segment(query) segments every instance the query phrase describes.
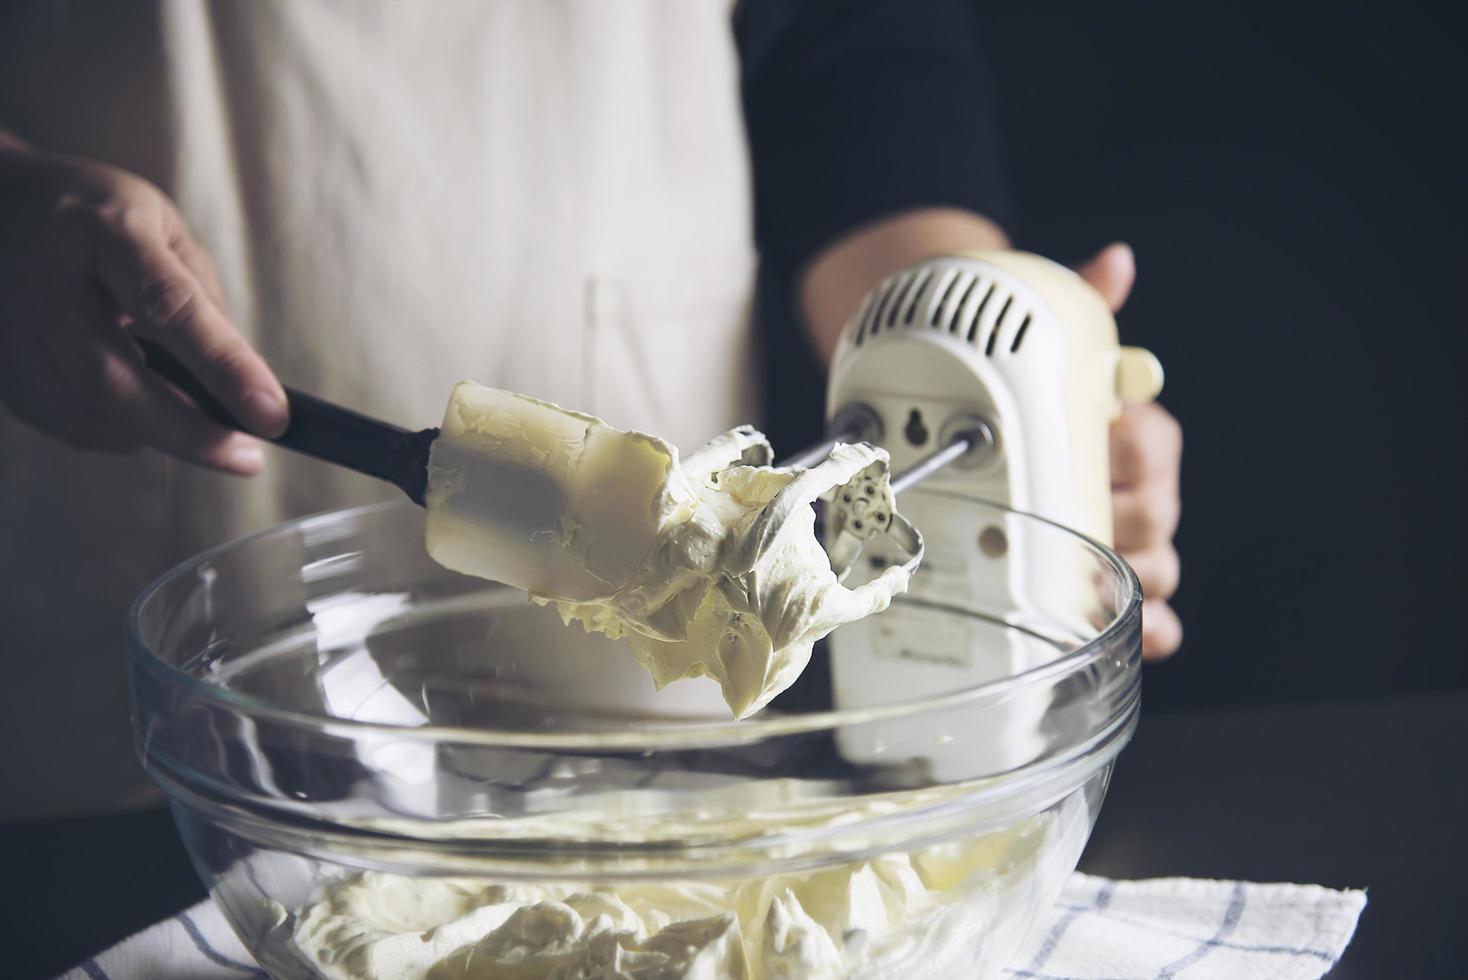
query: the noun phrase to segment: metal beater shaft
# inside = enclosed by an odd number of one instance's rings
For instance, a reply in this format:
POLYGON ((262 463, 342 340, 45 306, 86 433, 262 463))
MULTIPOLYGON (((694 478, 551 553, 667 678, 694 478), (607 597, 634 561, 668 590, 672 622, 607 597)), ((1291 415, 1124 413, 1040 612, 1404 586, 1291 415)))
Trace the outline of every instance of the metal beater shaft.
POLYGON ((845 406, 837 413, 832 421, 827 438, 779 462, 778 466, 795 466, 808 467, 825 458, 837 443, 852 443, 866 441, 876 443, 882 438, 882 424, 880 418, 870 407, 860 403, 852 403, 845 406))
POLYGON ((946 445, 920 460, 904 471, 892 477, 890 485, 894 494, 899 494, 920 482, 927 477, 968 453, 974 446, 976 436, 972 434, 964 434, 956 437, 946 445))
POLYGON ((858 426, 852 425, 833 434, 821 441, 778 463, 781 467, 793 466, 808 467, 825 458, 837 443, 848 443, 860 441, 861 430, 858 426))
MULTIPOLYGON (((951 420, 944 428, 945 444, 904 471, 892 477, 890 486, 894 493, 900 493, 962 457, 995 446, 995 438, 988 422, 977 416, 970 415, 951 420)), ((836 416, 831 434, 825 439, 781 461, 778 465, 808 467, 825 458, 836 444, 867 440, 877 442, 881 437, 881 423, 875 412, 863 404, 851 403, 836 416)))

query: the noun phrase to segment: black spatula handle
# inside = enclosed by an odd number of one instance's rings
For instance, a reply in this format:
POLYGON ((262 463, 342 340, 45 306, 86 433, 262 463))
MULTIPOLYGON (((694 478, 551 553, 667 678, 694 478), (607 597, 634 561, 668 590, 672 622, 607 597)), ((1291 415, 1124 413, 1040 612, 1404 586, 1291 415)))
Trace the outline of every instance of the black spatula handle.
MULTIPOLYGON (((440 431, 436 427, 413 432, 286 387, 291 422, 284 432, 270 441, 294 451, 388 481, 403 490, 412 501, 422 506, 426 487, 429 447, 440 431)), ((247 431, 218 400, 206 390, 179 360, 154 342, 138 340, 148 366, 190 397, 208 417, 229 428, 247 431)))

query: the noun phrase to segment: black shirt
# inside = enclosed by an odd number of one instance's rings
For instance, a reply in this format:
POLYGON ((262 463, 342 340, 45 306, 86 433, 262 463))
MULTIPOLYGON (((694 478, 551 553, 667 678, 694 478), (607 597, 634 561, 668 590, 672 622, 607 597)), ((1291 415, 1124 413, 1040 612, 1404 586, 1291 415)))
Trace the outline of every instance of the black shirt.
POLYGON ((753 172, 755 237, 762 258, 757 302, 761 329, 764 406, 762 425, 781 457, 819 438, 823 426, 824 380, 795 314, 792 288, 799 271, 824 245, 848 231, 888 214, 917 207, 940 205, 970 209, 1004 225, 1008 215, 991 84, 966 0, 740 0, 733 18, 742 69, 742 96, 753 172))
POLYGON ((733 19, 743 72, 742 93, 753 169, 756 239, 765 260, 793 273, 825 243, 856 226, 886 214, 924 205, 962 206, 1004 224, 1007 215, 990 78, 982 59, 972 17, 965 0, 741 0, 733 19))

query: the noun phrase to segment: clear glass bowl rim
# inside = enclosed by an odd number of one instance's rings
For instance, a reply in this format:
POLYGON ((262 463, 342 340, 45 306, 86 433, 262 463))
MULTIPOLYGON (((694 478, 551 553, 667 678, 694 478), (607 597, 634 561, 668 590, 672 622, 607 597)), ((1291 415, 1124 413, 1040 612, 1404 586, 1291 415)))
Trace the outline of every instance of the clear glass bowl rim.
MULTIPOLYGON (((443 725, 408 726, 341 718, 287 708, 264 699, 209 683, 161 659, 142 638, 139 623, 148 604, 170 583, 238 547, 273 537, 294 535, 313 526, 366 518, 378 512, 416 508, 406 501, 390 501, 320 512, 287 521, 214 546, 172 567, 144 588, 129 607, 126 617, 127 644, 138 665, 163 683, 185 688, 191 695, 226 708, 319 732, 368 735, 375 733, 394 738, 551 751, 625 749, 664 750, 696 746, 750 744, 773 738, 837 730, 855 724, 903 718, 998 698, 1087 667, 1109 655, 1116 639, 1141 615, 1142 591, 1134 571, 1113 549, 1080 532, 1043 517, 990 502, 981 504, 997 512, 1051 527, 1091 550, 1125 585, 1122 608, 1096 636, 1056 660, 1001 679, 938 694, 866 708, 843 709, 751 719, 664 725, 656 723, 620 731, 573 732, 511 731, 443 725)), ((948 611, 980 618, 956 608, 948 611)))

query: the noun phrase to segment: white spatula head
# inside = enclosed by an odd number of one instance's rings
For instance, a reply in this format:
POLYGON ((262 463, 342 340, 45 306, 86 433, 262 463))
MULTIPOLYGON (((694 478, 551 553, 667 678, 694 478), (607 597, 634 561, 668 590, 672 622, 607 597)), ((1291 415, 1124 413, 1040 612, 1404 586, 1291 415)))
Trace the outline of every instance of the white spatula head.
POLYGON ((694 505, 674 498, 677 488, 668 481, 675 456, 667 444, 651 436, 615 429, 600 420, 522 395, 465 382, 455 387, 429 462, 427 547, 433 559, 451 569, 504 583, 538 595, 586 601, 610 595, 630 584, 653 544, 662 521, 694 505))

